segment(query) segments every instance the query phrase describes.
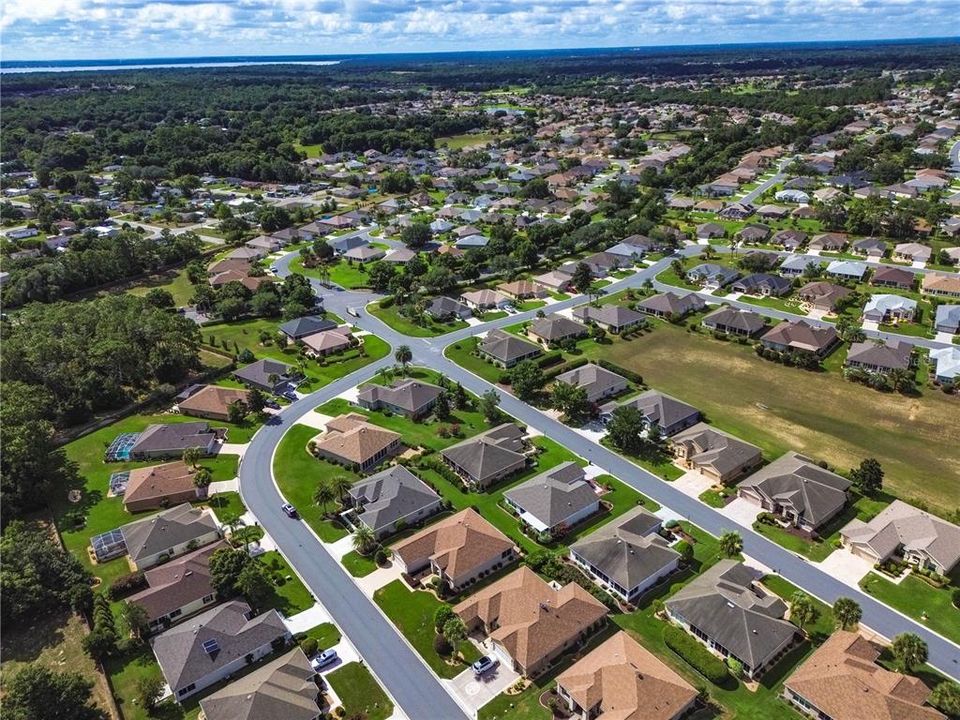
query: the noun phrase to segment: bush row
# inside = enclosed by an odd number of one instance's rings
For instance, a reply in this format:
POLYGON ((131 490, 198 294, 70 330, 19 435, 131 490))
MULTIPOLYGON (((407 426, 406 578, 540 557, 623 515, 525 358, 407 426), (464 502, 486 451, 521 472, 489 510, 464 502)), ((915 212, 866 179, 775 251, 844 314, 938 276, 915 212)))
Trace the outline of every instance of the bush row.
POLYGON ((728 670, 725 664, 694 638, 681 628, 673 625, 669 625, 664 628, 663 637, 665 644, 708 680, 715 684, 722 684, 728 676, 728 670))
POLYGON ((625 368, 617 364, 601 358, 596 361, 603 368, 612 372, 616 373, 637 385, 643 385, 643 379, 641 375, 635 372, 625 368))

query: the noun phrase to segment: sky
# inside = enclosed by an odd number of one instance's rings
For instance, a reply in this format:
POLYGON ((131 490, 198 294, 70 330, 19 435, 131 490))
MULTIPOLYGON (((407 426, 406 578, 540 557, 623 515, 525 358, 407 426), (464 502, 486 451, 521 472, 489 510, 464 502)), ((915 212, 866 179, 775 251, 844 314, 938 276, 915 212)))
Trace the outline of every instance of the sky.
POLYGON ((0 60, 102 59, 248 55, 320 54, 642 46, 797 41, 940 37, 957 33, 957 0, 553 0, 546 2, 519 0, 0 0, 0 60))

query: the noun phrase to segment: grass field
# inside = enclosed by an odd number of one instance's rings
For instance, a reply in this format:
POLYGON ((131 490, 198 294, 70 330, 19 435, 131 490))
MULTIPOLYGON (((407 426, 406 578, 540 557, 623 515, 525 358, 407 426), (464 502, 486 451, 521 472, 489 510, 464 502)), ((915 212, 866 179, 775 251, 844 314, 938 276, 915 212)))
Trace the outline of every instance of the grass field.
POLYGON ((369 313, 397 331, 413 337, 434 337, 469 326, 467 322, 458 319, 443 323, 435 321, 425 316, 426 325, 419 325, 399 313, 396 304, 386 308, 381 308, 378 302, 373 302, 367 308, 369 313))
POLYGON ((474 134, 464 134, 435 138, 435 145, 438 147, 446 147, 450 149, 461 149, 475 147, 484 145, 494 140, 497 136, 491 133, 476 133, 474 134))
POLYGON ((398 578, 376 592, 373 599, 439 677, 449 679, 459 674, 466 666, 478 659, 480 655, 474 645, 468 641, 461 644, 460 652, 465 660, 452 663, 437 654, 432 645, 436 633, 434 627, 434 616, 438 608, 443 604, 431 593, 424 591, 411 591, 398 578))
POLYGON ((385 720, 393 714, 393 706, 386 694, 364 665, 358 662, 351 662, 328 674, 326 678, 332 688, 340 699, 345 709, 345 717, 362 717, 368 720, 385 720))
POLYGON ((270 551, 260 556, 260 560, 266 567, 274 585, 274 595, 267 607, 278 609, 286 618, 308 609, 314 605, 314 598, 278 551, 270 551))
POLYGON ((448 346, 445 350, 446 357, 462 367, 491 383, 496 384, 504 370, 472 354, 478 342, 477 337, 469 337, 448 346))
POLYGON ((955 643, 960 643, 960 612, 951 602, 952 585, 948 585, 942 588, 935 588, 924 581, 911 575, 903 579, 899 584, 895 584, 877 573, 871 572, 860 581, 860 588, 866 593, 903 613, 917 622, 950 639, 955 643), (922 619, 924 612, 927 617, 922 619))
POLYGON ((319 649, 328 649, 338 644, 342 637, 340 632, 334 624, 327 622, 314 627, 304 633, 305 637, 311 637, 317 640, 319 649))
POLYGON ((176 306, 180 307, 188 304, 194 293, 194 288, 187 278, 187 273, 185 269, 181 269, 164 272, 147 278, 128 290, 130 294, 138 296, 146 295, 151 290, 156 288, 166 290, 172 294, 176 306))
POLYGON ((760 360, 751 348, 685 332, 684 328, 661 323, 656 330, 628 343, 614 343, 607 348, 607 359, 641 374, 649 385, 698 407, 715 425, 761 447, 768 460, 792 449, 822 459, 840 469, 855 467, 864 457, 876 457, 886 470, 886 488, 903 498, 920 498, 935 507, 954 507, 956 497, 955 480, 960 474, 960 455, 955 450, 955 440, 960 434, 960 408, 955 399, 936 392, 917 397, 878 393, 846 381, 834 374, 809 372, 760 360))
POLYGON ((348 289, 368 288, 368 278, 367 273, 363 265, 359 263, 351 263, 346 260, 341 260, 328 266, 326 275, 317 268, 304 267, 301 257, 295 257, 290 264, 290 271, 318 279, 324 279, 348 289))

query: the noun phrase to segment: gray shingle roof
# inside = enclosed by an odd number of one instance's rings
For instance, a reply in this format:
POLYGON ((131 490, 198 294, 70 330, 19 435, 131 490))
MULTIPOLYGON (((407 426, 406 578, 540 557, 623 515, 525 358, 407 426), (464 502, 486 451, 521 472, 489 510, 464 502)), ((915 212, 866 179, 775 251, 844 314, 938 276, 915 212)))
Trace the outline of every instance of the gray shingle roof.
POLYGON ((337 323, 318 316, 306 316, 287 321, 280 326, 280 331, 294 339, 299 339, 310 335, 337 327, 337 323))
POLYGON ((150 452, 176 452, 195 447, 204 448, 208 447, 215 437, 214 433, 209 430, 209 422, 187 422, 185 423, 155 424, 147 427, 140 435, 130 450, 131 455, 150 452))
POLYGON ((481 434, 445 449, 441 454, 451 462, 482 483, 487 479, 508 468, 527 462, 522 452, 523 447, 522 440, 524 433, 518 426, 512 423, 505 423, 481 434))
POLYGON ((692 417, 699 419, 700 411, 694 407, 675 398, 655 390, 647 390, 634 399, 623 404, 637 408, 648 423, 656 424, 663 428, 670 427, 692 417))
POLYGON ((385 402, 413 413, 417 412, 434 402, 443 391, 441 387, 428 383, 409 379, 404 381, 398 381, 393 386, 369 385, 358 392, 358 400, 362 400, 372 403, 385 402))
POLYGON ((623 306, 607 304, 598 308, 588 305, 576 308, 573 312, 575 318, 586 321, 591 320, 599 323, 616 327, 623 327, 643 321, 645 317, 640 313, 623 306))
POLYGON ((724 306, 705 316, 702 322, 705 326, 713 328, 719 327, 732 328, 750 334, 758 333, 765 325, 765 320, 763 316, 753 311, 739 309, 728 306, 724 306))
POLYGON ((292 366, 276 360, 268 359, 261 359, 234 372, 234 376, 238 379, 258 386, 267 387, 273 387, 269 380, 271 375, 276 375, 281 378, 290 374, 292 366))
POLYGON ((493 329, 480 342, 479 347, 483 352, 504 363, 508 363, 518 358, 541 352, 538 346, 503 330, 493 329))
POLYGON ((625 378, 594 363, 589 363, 581 367, 570 370, 557 376, 555 381, 586 389, 589 400, 601 396, 612 389, 626 384, 625 378))
POLYGON ((395 522, 435 503, 439 500, 439 495, 405 467, 399 465, 395 465, 356 484, 350 490, 350 494, 356 504, 364 508, 359 517, 362 522, 376 532, 392 526, 395 522))
POLYGON ((553 527, 575 514, 598 502, 598 497, 593 487, 585 481, 583 469, 574 462, 566 462, 554 468, 538 475, 504 493, 505 497, 539 520, 548 527, 553 527))
POLYGON ((678 316, 682 316, 705 307, 705 302, 695 293, 680 295, 670 292, 665 292, 646 298, 639 303, 638 307, 651 312, 667 313, 678 316))
POLYGON ((726 475, 745 465, 754 465, 761 460, 760 450, 756 446, 717 430, 706 424, 701 422, 677 434, 670 439, 673 444, 682 445, 689 447, 687 459, 701 467, 709 467, 721 475, 726 475))
POLYGON ((149 557, 175 546, 186 543, 218 530, 217 521, 212 512, 201 508, 194 508, 187 502, 145 518, 129 523, 120 528, 130 557, 136 562, 140 558, 149 557))
POLYGON ((548 341, 559 340, 572 336, 585 335, 589 330, 582 324, 560 315, 551 315, 535 320, 530 326, 530 332, 548 341))

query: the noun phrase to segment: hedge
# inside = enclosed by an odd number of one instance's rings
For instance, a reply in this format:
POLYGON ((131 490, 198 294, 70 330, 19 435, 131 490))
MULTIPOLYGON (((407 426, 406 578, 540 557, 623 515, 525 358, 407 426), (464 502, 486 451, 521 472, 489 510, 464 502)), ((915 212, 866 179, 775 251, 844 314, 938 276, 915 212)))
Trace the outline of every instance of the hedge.
POLYGON ((582 367, 591 361, 585 357, 579 357, 572 361, 561 366, 547 371, 543 373, 544 381, 548 382, 554 379, 563 373, 582 367))
POLYGON ((117 601, 135 593, 147 587, 147 580, 142 572, 135 572, 116 578, 111 584, 107 593, 111 601, 117 601))
POLYGON ((563 355, 561 351, 551 351, 537 359, 537 365, 541 368, 546 368, 563 361, 563 355))
POLYGON ((641 375, 609 361, 604 359, 598 359, 597 363, 605 369, 618 374, 630 381, 638 385, 643 385, 643 379, 641 375))
POLYGON ((666 645, 708 680, 717 685, 723 684, 729 675, 727 666, 704 646, 681 628, 673 625, 669 625, 664 628, 663 639, 666 645))

